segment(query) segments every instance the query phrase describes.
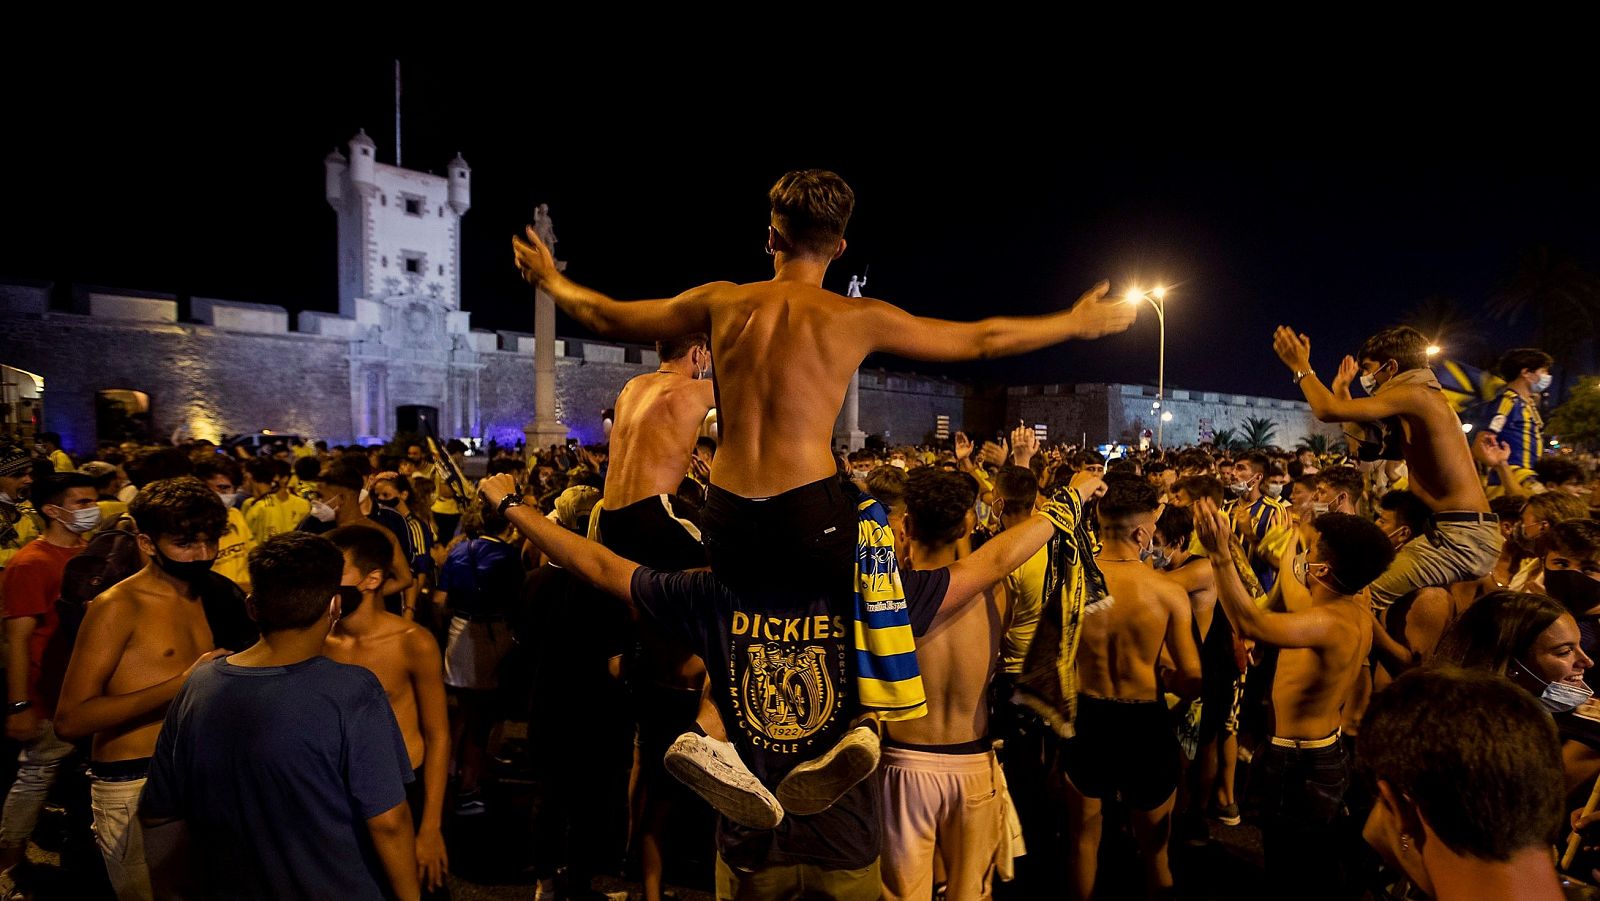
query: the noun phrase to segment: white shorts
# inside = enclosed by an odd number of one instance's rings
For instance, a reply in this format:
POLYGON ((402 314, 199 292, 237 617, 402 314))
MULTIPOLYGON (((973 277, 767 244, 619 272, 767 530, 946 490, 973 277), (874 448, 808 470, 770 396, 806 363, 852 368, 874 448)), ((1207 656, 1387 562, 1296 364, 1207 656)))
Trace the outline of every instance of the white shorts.
POLYGON ((444 680, 446 685, 459 689, 490 690, 498 688, 498 669, 514 643, 509 624, 503 620, 488 622, 471 622, 457 615, 451 619, 444 663, 444 680))

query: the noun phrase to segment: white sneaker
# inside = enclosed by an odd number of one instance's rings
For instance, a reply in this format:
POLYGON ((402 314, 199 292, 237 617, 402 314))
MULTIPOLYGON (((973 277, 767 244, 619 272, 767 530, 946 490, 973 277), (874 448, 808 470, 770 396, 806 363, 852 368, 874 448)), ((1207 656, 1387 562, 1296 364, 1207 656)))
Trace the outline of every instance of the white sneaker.
POLYGON ((879 762, 880 744, 876 731, 869 726, 858 726, 848 731, 836 744, 820 757, 800 764, 784 777, 777 788, 777 797, 786 812, 802 815, 814 815, 828 809, 849 790, 873 772, 879 762))
POLYGON ((687 731, 675 740, 664 756, 665 768, 723 815, 738 824, 755 829, 773 829, 782 821, 784 811, 774 796, 743 763, 732 744, 687 731))

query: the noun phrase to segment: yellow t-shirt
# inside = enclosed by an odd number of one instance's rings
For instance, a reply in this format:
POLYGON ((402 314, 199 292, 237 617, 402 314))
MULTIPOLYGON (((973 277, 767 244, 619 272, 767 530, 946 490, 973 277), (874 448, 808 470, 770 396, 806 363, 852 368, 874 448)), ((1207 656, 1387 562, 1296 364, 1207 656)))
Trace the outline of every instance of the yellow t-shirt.
POLYGON ((1010 623, 1001 640, 1001 670, 1006 673, 1020 674, 1026 654, 1035 634, 1042 611, 1042 595, 1049 556, 1047 543, 1021 566, 1006 577, 1005 582, 1012 606, 1010 623))
POLYGON ((57 472, 72 472, 77 470, 70 458, 64 451, 58 449, 51 452, 49 459, 57 472))
POLYGON ((216 561, 212 568, 216 572, 227 577, 247 591, 250 586, 247 565, 247 557, 250 551, 257 543, 243 514, 238 509, 228 508, 228 528, 218 542, 218 551, 216 561))
POLYGON ((14 507, 18 519, 14 522, 8 522, 6 517, 0 517, 0 569, 4 568, 15 554, 25 545, 39 536, 43 530, 42 518, 34 510, 30 503, 24 499, 14 507))
POLYGON ((294 531, 302 520, 310 513, 310 503, 303 498, 292 494, 286 499, 280 500, 276 494, 263 496, 253 503, 243 516, 256 543, 262 543, 278 534, 294 531))

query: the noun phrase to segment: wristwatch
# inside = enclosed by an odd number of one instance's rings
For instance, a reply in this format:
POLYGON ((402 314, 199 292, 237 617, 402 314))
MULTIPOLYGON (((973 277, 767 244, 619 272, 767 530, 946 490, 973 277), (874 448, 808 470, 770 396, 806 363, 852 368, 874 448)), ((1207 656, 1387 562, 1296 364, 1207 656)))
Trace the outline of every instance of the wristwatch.
POLYGON ((522 499, 515 494, 508 494, 496 507, 497 511, 503 518, 511 507, 524 505, 522 499))
POLYGON ((8 703, 6 706, 7 715, 19 713, 32 708, 31 700, 23 700, 16 702, 8 703))
POLYGON ((1298 385, 1305 377, 1315 374, 1313 369, 1307 369, 1296 371, 1292 377, 1292 384, 1298 385))

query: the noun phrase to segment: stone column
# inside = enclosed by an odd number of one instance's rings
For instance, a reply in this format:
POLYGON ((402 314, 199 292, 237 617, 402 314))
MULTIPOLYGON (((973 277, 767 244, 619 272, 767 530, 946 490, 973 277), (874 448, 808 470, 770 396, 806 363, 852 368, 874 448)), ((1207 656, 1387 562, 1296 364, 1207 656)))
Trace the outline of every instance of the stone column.
MULTIPOLYGON (((555 306, 552 298, 540 288, 536 291, 535 342, 535 394, 534 419, 524 426, 525 452, 530 455, 549 445, 564 443, 567 437, 567 428, 557 420, 555 413, 556 392, 555 377, 555 306)), ((559 268, 565 269, 565 263, 558 263, 559 268)))
POLYGON ((864 446, 865 434, 859 427, 859 389, 860 373, 859 368, 852 376, 844 403, 841 427, 835 438, 836 445, 843 444, 851 451, 859 450, 864 446))

